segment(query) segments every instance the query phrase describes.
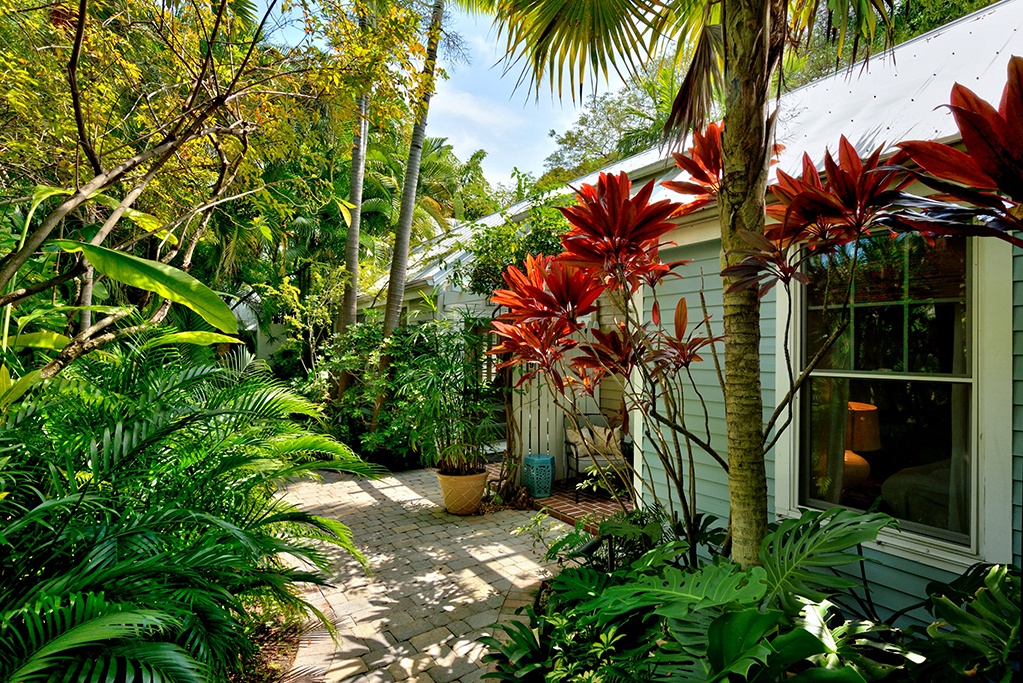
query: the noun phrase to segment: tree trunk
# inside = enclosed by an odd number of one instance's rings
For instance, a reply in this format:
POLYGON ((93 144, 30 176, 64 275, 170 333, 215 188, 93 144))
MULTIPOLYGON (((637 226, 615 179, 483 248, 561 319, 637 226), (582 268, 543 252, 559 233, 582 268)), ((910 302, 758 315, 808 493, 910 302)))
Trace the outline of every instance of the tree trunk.
MULTIPOLYGON (((365 163, 368 129, 369 94, 365 92, 359 95, 357 106, 357 118, 353 142, 351 178, 350 186, 351 218, 346 237, 345 256, 345 267, 349 278, 345 285, 341 310, 335 319, 334 332, 343 335, 357 320, 360 236, 362 197, 365 173, 365 163)), ((337 400, 346 392, 353 378, 351 372, 344 370, 335 376, 331 392, 331 399, 337 400)))
MULTIPOLYGON (((425 137, 430 101, 434 90, 435 72, 445 0, 434 0, 428 34, 426 58, 423 69, 423 93, 416 109, 416 122, 413 129, 402 191, 401 204, 392 257, 383 332, 386 339, 400 323, 406 279, 413 214, 416 198, 422 150, 425 137)), ((381 364, 385 368, 384 358, 381 364)))
MULTIPOLYGON (((749 247, 738 233, 743 230, 760 234, 764 228, 766 187, 771 131, 766 109, 771 73, 768 57, 770 31, 770 0, 725 0, 723 7, 725 55, 725 122, 722 144, 724 175, 719 199, 722 243, 722 264, 730 264, 736 260, 728 252, 749 247)), ((759 547, 767 531, 767 486, 763 442, 763 400, 761 390, 760 335, 760 307, 757 290, 753 288, 724 295, 725 363, 725 405, 729 471, 729 485, 733 559, 744 567, 758 564, 759 547)))
MULTIPOLYGON (((357 317, 357 308, 361 215, 367 144, 368 138, 369 91, 364 91, 358 96, 356 125, 354 131, 351 163, 350 202, 352 206, 350 211, 351 219, 346 236, 345 257, 345 267, 349 277, 344 289, 342 308, 335 322, 334 332, 343 334, 349 325, 355 324, 357 317)), ((361 31, 368 29, 368 21, 365 15, 359 15, 359 26, 361 31)))
POLYGON ((344 289, 342 309, 336 320, 334 332, 344 333, 349 325, 355 324, 357 317, 357 307, 362 196, 365 173, 365 164, 368 128, 369 93, 362 93, 358 99, 358 119, 353 141, 350 200, 352 206, 350 210, 351 220, 346 237, 345 256, 345 267, 349 277, 344 289))

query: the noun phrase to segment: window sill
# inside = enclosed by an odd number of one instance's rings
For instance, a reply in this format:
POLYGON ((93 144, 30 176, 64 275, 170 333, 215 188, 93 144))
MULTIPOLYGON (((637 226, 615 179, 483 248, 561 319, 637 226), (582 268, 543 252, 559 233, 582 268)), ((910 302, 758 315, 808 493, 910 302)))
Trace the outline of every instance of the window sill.
MULTIPOLYGON (((967 547, 903 530, 884 529, 880 533, 876 541, 864 544, 865 548, 948 572, 960 574, 976 563, 986 561, 984 557, 967 547)), ((806 507, 789 510, 780 509, 775 512, 779 519, 799 518, 805 510, 818 510, 819 508, 806 507)))

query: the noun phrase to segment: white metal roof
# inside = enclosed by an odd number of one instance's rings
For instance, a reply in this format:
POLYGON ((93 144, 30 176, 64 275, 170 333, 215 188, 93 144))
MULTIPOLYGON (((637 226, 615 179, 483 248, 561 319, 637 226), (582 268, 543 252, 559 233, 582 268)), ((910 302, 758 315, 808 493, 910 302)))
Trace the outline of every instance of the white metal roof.
MULTIPOLYGON (((1023 54, 1023 0, 1004 0, 902 44, 891 51, 787 93, 777 102, 778 116, 775 142, 785 145, 777 167, 792 173, 800 172, 802 155, 807 151, 820 169, 826 149, 836 150, 840 135, 844 134, 864 157, 882 144, 888 150, 897 142, 910 139, 949 140, 958 137, 954 121, 946 108, 953 83, 961 83, 989 101, 998 102, 1005 82, 1007 62, 1011 54, 1023 54)), ((469 238, 473 224, 463 223, 442 237, 436 238, 413 255, 408 283, 435 285, 442 281, 456 261, 469 256, 456 246, 469 238)), ((576 187, 582 183, 595 183, 600 172, 628 172, 634 181, 663 173, 670 156, 665 148, 654 147, 568 183, 576 187)), ((475 222, 491 226, 525 211, 529 204, 522 202, 475 222)), ((679 200, 681 196, 658 185, 652 199, 669 198, 679 200)), ((667 172, 666 177, 682 177, 686 174, 667 172)))
MULTIPOLYGON (((807 151, 820 169, 826 149, 836 150, 842 133, 853 143, 862 157, 882 145, 889 150, 899 141, 913 139, 949 141, 959 136, 953 118, 946 107, 953 84, 959 82, 990 102, 998 103, 1006 79, 1009 56, 1023 53, 1023 0, 1004 0, 902 44, 891 51, 787 93, 780 97, 776 141, 785 146, 777 167, 791 173, 800 172, 802 155, 807 151)), ((655 196, 679 196, 662 188, 655 196)))

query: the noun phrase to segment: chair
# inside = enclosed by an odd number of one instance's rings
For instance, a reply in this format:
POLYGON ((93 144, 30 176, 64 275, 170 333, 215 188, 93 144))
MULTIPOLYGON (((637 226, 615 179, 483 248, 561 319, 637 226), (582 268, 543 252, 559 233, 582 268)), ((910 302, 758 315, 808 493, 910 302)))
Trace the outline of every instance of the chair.
MULTIPOLYGON (((608 426, 603 416, 599 414, 585 414, 577 418, 578 429, 571 427, 571 422, 566 420, 565 435, 566 457, 566 478, 575 481, 585 469, 592 465, 617 472, 627 471, 628 462, 623 452, 623 433, 620 428, 608 426)), ((575 491, 575 502, 579 501, 579 491, 578 486, 575 491)))

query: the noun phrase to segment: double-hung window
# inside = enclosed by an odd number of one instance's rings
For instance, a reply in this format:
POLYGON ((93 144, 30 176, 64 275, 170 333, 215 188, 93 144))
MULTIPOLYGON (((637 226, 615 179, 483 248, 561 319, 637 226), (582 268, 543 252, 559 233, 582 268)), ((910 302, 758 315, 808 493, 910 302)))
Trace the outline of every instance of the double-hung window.
POLYGON ((841 251, 814 259, 808 270, 804 355, 808 360, 826 349, 809 384, 803 406, 801 462, 801 490, 804 503, 822 505, 837 504, 860 509, 877 507, 923 533, 966 543, 970 527, 972 460, 970 430, 971 401, 973 395, 969 251, 966 238, 936 239, 931 245, 918 237, 891 238, 886 235, 848 244, 841 251))
POLYGON ((1003 560, 1012 547, 1002 548, 1011 533, 1011 459, 1009 453, 1011 388, 1010 295, 1011 259, 1005 245, 982 240, 881 236, 860 240, 835 253, 814 257, 806 270, 809 282, 795 300, 797 324, 790 340, 804 368, 814 358, 820 360, 796 401, 794 426, 779 444, 778 509, 788 515, 800 507, 877 509, 898 518, 903 533, 891 536, 894 544, 934 557, 934 553, 964 564, 976 559, 1003 560))

